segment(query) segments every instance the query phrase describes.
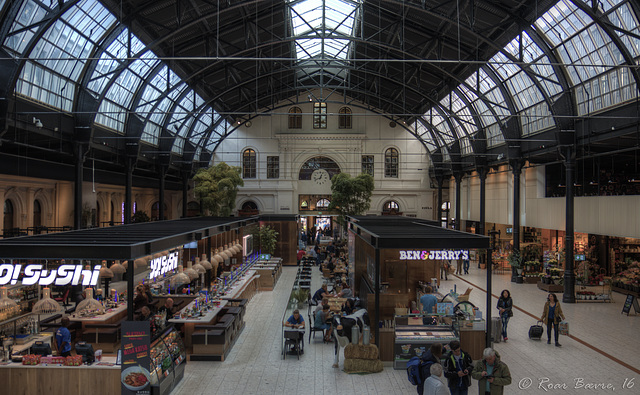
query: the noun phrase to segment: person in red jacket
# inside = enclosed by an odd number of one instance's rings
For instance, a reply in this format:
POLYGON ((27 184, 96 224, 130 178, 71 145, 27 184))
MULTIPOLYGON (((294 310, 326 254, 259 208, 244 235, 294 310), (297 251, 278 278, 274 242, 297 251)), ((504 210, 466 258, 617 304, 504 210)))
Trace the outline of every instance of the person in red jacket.
POLYGON ((301 248, 297 253, 297 265, 300 265, 302 259, 305 255, 305 250, 301 248))

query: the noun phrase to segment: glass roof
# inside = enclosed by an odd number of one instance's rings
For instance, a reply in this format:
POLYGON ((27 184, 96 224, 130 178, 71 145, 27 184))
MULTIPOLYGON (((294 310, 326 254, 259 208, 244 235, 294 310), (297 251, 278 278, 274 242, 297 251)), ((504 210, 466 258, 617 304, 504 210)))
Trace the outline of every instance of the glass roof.
POLYGON ((316 60, 305 64, 305 68, 299 73, 311 75, 323 68, 329 67, 326 71, 336 74, 340 74, 338 70, 331 69, 331 62, 319 62, 320 60, 329 61, 346 61, 349 55, 350 45, 349 39, 354 32, 360 0, 353 1, 345 0, 288 0, 293 36, 296 37, 295 44, 296 58, 298 62, 316 60))

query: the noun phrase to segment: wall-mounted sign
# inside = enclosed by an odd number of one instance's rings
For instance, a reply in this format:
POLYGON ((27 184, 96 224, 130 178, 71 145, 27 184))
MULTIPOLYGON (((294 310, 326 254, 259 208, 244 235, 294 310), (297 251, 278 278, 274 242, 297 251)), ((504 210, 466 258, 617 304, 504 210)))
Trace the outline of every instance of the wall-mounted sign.
POLYGON ((179 254, 177 250, 176 250, 163 257, 152 259, 150 263, 151 272, 148 279, 153 279, 162 275, 170 271, 178 268, 178 264, 179 254))
POLYGON ((433 250, 429 251, 409 250, 401 250, 399 259, 402 260, 446 260, 469 259, 469 250, 433 250))
POLYGON ((45 286, 53 284, 56 285, 77 285, 82 281, 82 286, 95 286, 98 282, 99 272, 101 266, 97 265, 91 270, 84 269, 82 265, 64 264, 53 270, 45 269, 43 264, 30 264, 25 266, 24 270, 24 274, 20 277, 23 265, 19 264, 0 264, 0 285, 15 284, 20 280, 23 285, 32 285, 37 284, 45 286))

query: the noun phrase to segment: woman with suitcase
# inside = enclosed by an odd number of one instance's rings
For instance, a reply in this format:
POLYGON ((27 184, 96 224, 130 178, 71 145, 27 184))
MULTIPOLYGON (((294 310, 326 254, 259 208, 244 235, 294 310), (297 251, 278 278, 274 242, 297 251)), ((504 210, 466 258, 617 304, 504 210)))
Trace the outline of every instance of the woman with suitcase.
POLYGON ((558 325, 560 321, 565 319, 563 312, 556 296, 554 293, 550 293, 547 301, 545 304, 543 312, 541 319, 547 326, 547 335, 548 339, 547 344, 551 344, 551 329, 553 326, 554 332, 555 344, 556 348, 561 346, 558 341, 559 332, 558 331, 558 325))
POLYGON ((499 299, 498 298, 497 306, 502 323, 502 336, 505 342, 508 340, 507 333, 507 327, 509 320, 513 315, 512 309, 513 305, 512 299, 509 290, 503 290, 499 299))

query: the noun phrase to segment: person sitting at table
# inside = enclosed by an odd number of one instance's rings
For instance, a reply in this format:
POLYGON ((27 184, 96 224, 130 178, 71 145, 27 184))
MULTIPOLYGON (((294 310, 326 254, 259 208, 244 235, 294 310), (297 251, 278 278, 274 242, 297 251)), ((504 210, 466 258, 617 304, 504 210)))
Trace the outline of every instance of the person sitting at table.
POLYGON ((147 306, 149 302, 148 303, 148 298, 145 292, 144 288, 141 284, 136 287, 136 295, 134 299, 134 311, 140 310, 143 306, 147 306))
POLYGON ((165 301, 164 305, 158 309, 158 313, 166 312, 166 320, 168 320, 172 318, 174 314, 173 310, 174 302, 172 298, 166 298, 165 301))
POLYGON ((346 315, 351 315, 356 310, 354 298, 347 298, 347 299, 343 305, 341 311, 346 315))
POLYGON ((315 302, 318 302, 324 299, 333 296, 327 291, 328 287, 327 284, 323 284, 320 289, 317 290, 312 298, 315 302))
POLYGON ((149 284, 148 283, 143 285, 143 289, 146 297, 147 297, 147 305, 150 309, 155 310, 155 306, 153 298, 149 284))
POLYGON ((303 318, 298 309, 294 310, 292 315, 284 322, 284 326, 299 329, 299 328, 303 329, 305 326, 304 318, 303 318))
POLYGON ((341 290, 338 294, 337 296, 343 298, 348 298, 353 296, 353 293, 349 286, 348 286, 346 282, 343 282, 341 286, 342 289, 341 290))
POLYGON ((332 312, 331 314, 329 304, 322 306, 322 310, 318 311, 315 316, 314 328, 318 329, 322 329, 324 332, 324 341, 328 342, 331 340, 332 328, 329 322, 331 318, 332 312))
POLYGON ((148 306, 144 306, 140 309, 140 313, 138 316, 136 320, 139 321, 147 321, 150 319, 151 315, 151 311, 149 307, 148 306))
POLYGON ((323 298, 321 302, 316 308, 314 312, 314 314, 315 314, 323 309, 324 306, 329 306, 329 298, 325 297, 326 298, 323 298))

